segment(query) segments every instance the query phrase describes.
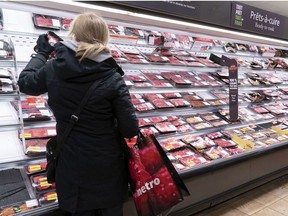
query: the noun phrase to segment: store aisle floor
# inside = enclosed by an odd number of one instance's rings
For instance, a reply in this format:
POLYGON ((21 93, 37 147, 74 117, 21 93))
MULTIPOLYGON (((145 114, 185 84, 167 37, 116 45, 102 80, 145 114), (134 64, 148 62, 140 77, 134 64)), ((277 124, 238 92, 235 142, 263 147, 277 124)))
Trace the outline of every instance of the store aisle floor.
POLYGON ((197 214, 192 215, 195 216, 246 216, 250 215, 255 216, 288 216, 288 176, 283 176, 266 184, 256 188, 246 193, 240 195, 223 203, 216 206, 203 211, 197 214))

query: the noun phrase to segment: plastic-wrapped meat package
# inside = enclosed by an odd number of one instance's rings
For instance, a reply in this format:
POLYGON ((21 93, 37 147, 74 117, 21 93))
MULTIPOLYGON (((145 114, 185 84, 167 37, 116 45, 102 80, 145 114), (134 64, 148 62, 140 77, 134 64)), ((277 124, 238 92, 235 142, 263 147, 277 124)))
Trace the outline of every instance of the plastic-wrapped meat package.
POLYGON ((188 148, 186 148, 184 149, 171 152, 169 153, 177 159, 189 156, 192 156, 196 154, 195 152, 188 148))
POLYGON ((176 76, 177 75, 179 74, 176 72, 161 72, 161 74, 165 79, 170 80, 171 78, 176 76))
POLYGON ((131 99, 142 99, 142 95, 140 94, 130 94, 131 99))
POLYGON ((194 41, 193 37, 185 35, 181 35, 177 34, 176 36, 177 40, 178 43, 176 43, 177 47, 185 49, 191 49, 192 46, 194 41))
POLYGON ((154 110, 156 108, 149 102, 144 103, 135 105, 134 105, 136 109, 136 110, 141 112, 144 111, 154 110))
POLYGON ((164 77, 163 77, 159 74, 158 73, 146 72, 142 72, 148 79, 153 80, 165 80, 164 77))
POLYGON ((35 138, 37 139, 26 139, 25 142, 25 154, 27 154, 29 156, 34 156, 41 155, 45 154, 46 150, 46 145, 48 141, 51 138, 41 139, 35 138))
POLYGON ((224 120, 216 120, 214 121, 210 121, 209 123, 215 127, 219 127, 230 124, 226 121, 224 120))
POLYGON ((139 55, 133 54, 129 54, 125 53, 125 55, 127 58, 129 62, 134 63, 149 63, 142 55, 138 54, 139 55))
POLYGON ((150 55, 146 55, 146 56, 149 60, 150 62, 159 63, 170 63, 169 57, 168 59, 166 56, 162 56, 158 54, 152 54, 150 55))
POLYGON ((201 97, 198 95, 194 93, 181 93, 182 97, 188 101, 190 102, 193 101, 201 100, 202 101, 203 100, 202 97, 201 97))
POLYGON ((144 88, 148 88, 153 86, 151 83, 147 82, 135 82, 134 85, 134 87, 144 88))
POLYGON ((179 159, 180 162, 186 166, 189 167, 189 168, 195 166, 193 165, 208 163, 207 159, 205 159, 205 158, 201 156, 196 154, 197 155, 185 157, 179 159))
POLYGON ((179 65, 185 65, 186 63, 185 62, 178 59, 173 56, 169 56, 166 58, 168 58, 170 63, 172 64, 179 65))
POLYGON ((139 117, 138 122, 139 127, 141 127, 153 125, 153 121, 152 123, 148 118, 140 118, 139 117))
POLYGON ((167 120, 171 122, 172 121, 178 120, 180 118, 177 116, 167 116, 167 120))
POLYGON ((148 118, 151 122, 155 123, 164 122, 162 121, 166 121, 169 119, 165 116, 161 116, 163 117, 152 117, 148 118))
POLYGON ((167 108, 174 108, 174 105, 168 101, 167 101, 164 99, 154 99, 153 101, 152 99, 152 103, 156 108, 160 109, 167 108))
POLYGON ((51 183, 48 183, 46 174, 35 174, 30 177, 32 184, 33 187, 35 188, 37 192, 45 191, 49 190, 53 188, 54 189, 56 188, 56 184, 55 183, 49 184, 51 183))
POLYGON ((216 99, 214 100, 207 100, 208 103, 212 106, 220 106, 228 104, 223 100, 216 99))
POLYGON ((25 167, 26 172, 28 175, 33 174, 40 172, 45 171, 47 166, 47 162, 45 162, 39 163, 41 162, 37 163, 30 164, 26 166, 25 167))
POLYGON ((207 137, 201 137, 201 138, 195 141, 188 143, 196 149, 199 150, 205 149, 210 147, 215 146, 215 144, 212 140, 207 137))
POLYGON ((174 121, 171 121, 171 122, 174 126, 178 126, 183 125, 188 123, 182 119, 178 119, 174 121))
POLYGON ((182 61, 187 62, 187 61, 190 62, 197 62, 197 61, 194 57, 183 55, 177 55, 176 58, 182 61))
POLYGON ((202 80, 209 81, 215 81, 216 79, 212 76, 205 74, 200 74, 198 75, 202 80))
POLYGON ((201 114, 200 116, 207 121, 218 120, 221 118, 214 113, 204 113, 206 114, 201 114))
POLYGON ((170 78, 170 79, 175 85, 179 85, 179 86, 183 85, 186 86, 190 86, 192 83, 190 80, 182 78, 181 76, 180 78, 180 74, 179 76, 176 77, 176 76, 170 78))
POLYGON ((185 107, 190 106, 190 103, 184 99, 180 98, 178 99, 170 99, 169 101, 176 107, 185 107))
POLYGON ((190 103, 193 107, 198 108, 206 107, 210 105, 207 101, 202 101, 198 100, 196 101, 190 101, 190 103))
POLYGON ((165 98, 170 99, 178 98, 182 98, 182 95, 179 93, 172 92, 170 93, 164 93, 162 94, 165 98))
POLYGON ((217 146, 216 148, 219 153, 221 156, 221 157, 226 158, 230 157, 232 155, 228 154, 230 153, 228 152, 223 148, 221 146, 217 146))
POLYGON ((144 77, 145 76, 140 75, 124 75, 134 82, 144 82, 148 80, 144 77))
POLYGON ((177 171, 180 171, 188 169, 188 168, 183 165, 183 164, 179 162, 173 161, 172 164, 177 171))
POLYGON ((143 135, 144 136, 146 137, 153 134, 154 135, 160 134, 159 133, 159 132, 155 127, 151 126, 152 127, 144 127, 140 129, 140 131, 143 135))
POLYGON ((237 144, 231 140, 229 140, 222 138, 217 138, 219 139, 214 139, 214 141, 218 146, 225 147, 233 147, 237 146, 237 144))
POLYGON ((224 136, 221 132, 213 132, 206 135, 208 138, 215 140, 213 139, 217 139, 220 138, 224 136))
POLYGON ((269 111, 263 107, 253 107, 250 109, 252 109, 257 113, 261 113, 261 114, 265 113, 269 113, 269 111))
POLYGON ((196 130, 200 130, 209 128, 214 127, 208 122, 203 122, 199 123, 193 124, 193 126, 196 130))
POLYGON ((159 87, 160 88, 164 87, 165 88, 169 87, 167 88, 171 88, 174 86, 166 80, 151 80, 152 85, 157 88, 159 87))
POLYGON ((185 116, 185 120, 189 123, 193 124, 203 122, 204 121, 200 116, 196 115, 192 116, 185 116))
POLYGON ((33 18, 32 16, 34 26, 37 28, 51 29, 60 30, 61 28, 61 21, 59 17, 43 15, 41 14, 33 14, 33 18))
POLYGON ((27 109, 22 111, 23 120, 26 121, 41 121, 50 120, 52 116, 52 113, 47 109, 27 109))
POLYGON ((164 32, 163 31, 162 36, 164 36, 165 40, 167 41, 171 41, 176 39, 176 35, 171 33, 164 32))
MULTIPOLYGON (((246 151, 242 148, 238 146, 230 148, 225 148, 226 151, 230 153, 228 154, 234 155, 239 154, 244 152, 246 151)), ((265 143, 264 145, 266 146, 265 143)))
POLYGON ((170 138, 165 141, 160 141, 160 144, 164 150, 169 151, 176 149, 181 148, 186 146, 186 144, 180 140, 174 138, 170 138))
POLYGON ((193 130, 191 126, 189 124, 185 124, 183 125, 175 126, 177 127, 177 131, 178 133, 182 133, 186 132, 191 131, 193 130))
MULTIPOLYGON (((47 138, 52 137, 56 135, 56 127, 45 127, 41 128, 38 128, 24 129, 24 136, 26 139, 41 138, 47 138)), ((23 138, 21 137, 23 136, 20 130, 19 132, 19 138, 23 138)))
POLYGON ((185 135, 181 140, 186 143, 188 144, 192 142, 199 141, 197 140, 202 140, 202 137, 201 136, 189 135, 185 135))
POLYGON ((203 154, 209 158, 209 159, 214 160, 218 159, 222 157, 220 153, 215 147, 210 147, 212 148, 203 151, 203 154))
POLYGON ((147 102, 143 99, 131 99, 132 104, 135 105, 147 102))
POLYGON ((185 62, 188 66, 197 67, 205 67, 205 65, 199 62, 195 61, 185 61, 185 62))
POLYGON ((157 129, 162 133, 167 133, 176 132, 177 130, 177 129, 172 123, 168 122, 163 122, 159 123, 156 123, 155 125, 156 129, 157 129))
POLYGON ((143 97, 150 101, 151 101, 155 99, 164 99, 164 96, 162 94, 146 93, 148 94, 144 94, 143 97))

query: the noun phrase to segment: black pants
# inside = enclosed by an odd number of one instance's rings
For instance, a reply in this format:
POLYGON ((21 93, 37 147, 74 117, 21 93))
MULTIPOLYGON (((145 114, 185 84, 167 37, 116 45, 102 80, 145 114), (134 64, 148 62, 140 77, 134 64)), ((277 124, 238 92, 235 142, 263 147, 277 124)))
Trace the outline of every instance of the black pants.
POLYGON ((86 211, 75 213, 70 214, 70 216, 123 216, 123 212, 122 205, 121 205, 110 208, 102 209, 98 209, 94 210, 86 211))

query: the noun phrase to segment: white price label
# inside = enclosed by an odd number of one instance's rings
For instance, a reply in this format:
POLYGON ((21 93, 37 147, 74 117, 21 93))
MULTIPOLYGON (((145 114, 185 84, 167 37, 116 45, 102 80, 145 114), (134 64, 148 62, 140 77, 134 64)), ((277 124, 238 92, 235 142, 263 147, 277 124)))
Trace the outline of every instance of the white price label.
POLYGON ((52 19, 52 22, 53 26, 57 27, 61 27, 60 21, 57 19, 52 19))
POLYGON ((26 206, 29 208, 38 206, 38 202, 37 199, 32 199, 34 200, 29 200, 25 202, 26 206))
POLYGON ((56 131, 56 129, 49 129, 48 128, 47 133, 49 136, 53 136, 57 134, 56 131))

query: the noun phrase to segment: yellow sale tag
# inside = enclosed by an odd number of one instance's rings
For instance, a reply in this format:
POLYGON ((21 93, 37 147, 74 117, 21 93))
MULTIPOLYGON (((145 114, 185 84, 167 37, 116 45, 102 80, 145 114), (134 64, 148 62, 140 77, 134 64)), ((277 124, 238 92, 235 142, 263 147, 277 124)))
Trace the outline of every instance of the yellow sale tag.
POLYGON ((49 183, 46 181, 42 181, 44 182, 40 182, 39 186, 40 184, 40 187, 45 187, 53 185, 49 183))
POLYGON ((280 128, 276 126, 272 126, 272 128, 271 129, 275 131, 276 131, 276 133, 283 135, 287 135, 288 134, 288 130, 283 130, 280 128))
POLYGON ((41 182, 47 181, 47 177, 42 177, 41 179, 40 177, 38 181, 41 182))
POLYGON ((246 150, 250 150, 254 149, 255 143, 249 140, 247 140, 243 139, 238 136, 234 136, 233 135, 232 140, 236 143, 241 147, 246 150))
POLYGON ((29 146, 28 148, 27 146, 27 151, 39 151, 41 148, 38 146, 29 146))
MULTIPOLYGON (((24 138, 32 138, 32 134, 30 133, 24 133, 24 138)), ((18 136, 21 138, 23 138, 23 134, 22 133, 18 136)))
POLYGON ((41 170, 41 165, 29 165, 28 169, 29 171, 29 172, 41 170))
POLYGON ((47 200, 49 201, 53 200, 57 200, 57 193, 55 193, 47 195, 47 200))

